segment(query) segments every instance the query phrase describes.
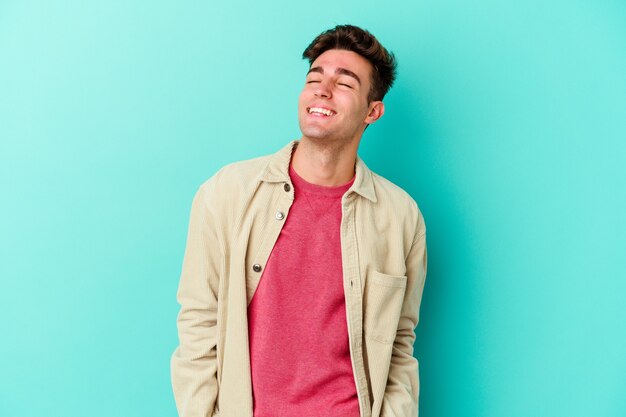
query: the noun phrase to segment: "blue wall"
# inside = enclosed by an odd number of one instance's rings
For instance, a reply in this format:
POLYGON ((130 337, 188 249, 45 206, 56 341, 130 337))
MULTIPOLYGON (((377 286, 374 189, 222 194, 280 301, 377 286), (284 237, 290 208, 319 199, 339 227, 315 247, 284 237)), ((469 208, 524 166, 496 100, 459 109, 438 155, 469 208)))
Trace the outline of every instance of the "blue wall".
POLYGON ((168 1, 106 2, 65 0, 56 2, 6 1, 0 3, 0 184, 4 193, 0 210, 0 335, 0 416, 7 417, 38 416, 175 416, 169 378, 169 358, 177 343, 175 299, 192 196, 199 184, 225 163, 273 152, 299 135, 295 106, 308 64, 299 58, 305 46, 322 30, 340 23, 353 23, 370 29, 399 59, 399 78, 386 99, 387 114, 365 134, 360 152, 369 167, 407 189, 419 203, 428 223, 429 269, 416 347, 421 377, 421 417, 626 416, 626 270, 624 237, 626 230, 626 3, 619 1, 442 1, 390 2, 358 1, 298 3, 168 1))

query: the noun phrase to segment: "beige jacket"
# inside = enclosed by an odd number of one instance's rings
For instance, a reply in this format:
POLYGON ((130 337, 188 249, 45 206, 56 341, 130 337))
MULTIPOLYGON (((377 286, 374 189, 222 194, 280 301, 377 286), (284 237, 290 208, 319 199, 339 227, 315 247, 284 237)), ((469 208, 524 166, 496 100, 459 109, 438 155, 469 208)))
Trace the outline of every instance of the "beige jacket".
MULTIPOLYGON (((290 159, 296 140, 273 155, 236 163, 224 167, 200 187, 193 200, 186 248, 177 298, 181 306, 177 321, 180 344, 171 357, 172 385, 180 417, 252 417, 253 404, 248 343, 247 307, 261 278, 262 271, 284 223, 294 198, 294 191, 288 173, 290 159)), ((357 157, 355 182, 342 198, 341 240, 344 288, 351 358, 362 417, 414 417, 418 415, 418 361, 412 356, 415 333, 426 272, 425 224, 416 203, 406 192, 368 169, 361 159, 357 157)))

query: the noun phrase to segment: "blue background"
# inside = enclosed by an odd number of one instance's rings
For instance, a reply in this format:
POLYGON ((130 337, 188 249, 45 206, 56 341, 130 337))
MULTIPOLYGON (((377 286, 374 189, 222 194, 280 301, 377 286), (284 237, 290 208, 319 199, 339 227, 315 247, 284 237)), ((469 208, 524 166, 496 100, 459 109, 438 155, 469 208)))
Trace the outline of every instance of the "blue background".
POLYGON ((626 416, 626 268, 624 244, 626 196, 626 4, 622 1, 428 1, 402 2, 356 1, 276 2, 72 1, 0 1, 0 215, 0 337, 0 417, 42 416, 176 416, 169 378, 169 357, 177 344, 175 300, 191 201, 196 188, 225 163, 271 153, 299 135, 296 108, 307 65, 300 55, 315 35, 336 24, 353 23, 369 29, 398 57, 400 77, 386 98, 386 116, 365 133, 359 153, 372 169, 408 190, 421 206, 428 227, 429 267, 416 346, 421 378, 420 416, 428 417, 626 416))

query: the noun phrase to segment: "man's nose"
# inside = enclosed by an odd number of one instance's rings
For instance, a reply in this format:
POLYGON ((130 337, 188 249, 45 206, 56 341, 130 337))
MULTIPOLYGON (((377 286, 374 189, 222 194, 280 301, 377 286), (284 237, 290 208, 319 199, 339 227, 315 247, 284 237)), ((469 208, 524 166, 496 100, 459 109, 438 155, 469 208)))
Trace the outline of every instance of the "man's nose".
POLYGON ((315 91, 315 95, 319 97, 330 98, 332 95, 330 86, 328 82, 329 81, 321 80, 317 85, 317 87, 315 91))

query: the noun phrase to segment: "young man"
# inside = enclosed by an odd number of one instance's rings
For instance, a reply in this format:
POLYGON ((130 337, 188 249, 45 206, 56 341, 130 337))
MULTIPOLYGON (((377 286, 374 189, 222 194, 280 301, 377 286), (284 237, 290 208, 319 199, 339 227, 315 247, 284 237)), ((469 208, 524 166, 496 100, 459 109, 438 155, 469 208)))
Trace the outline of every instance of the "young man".
POLYGON ((319 35, 303 53, 311 64, 299 101, 300 140, 291 142, 276 154, 226 166, 200 187, 193 201, 187 243, 178 295, 181 308, 178 318, 180 345, 172 356, 172 383, 180 417, 416 417, 418 412, 418 363, 412 352, 426 270, 425 224, 416 203, 400 188, 370 171, 356 153, 364 129, 384 114, 383 98, 395 79, 395 58, 369 33, 355 26, 338 26, 319 35))

